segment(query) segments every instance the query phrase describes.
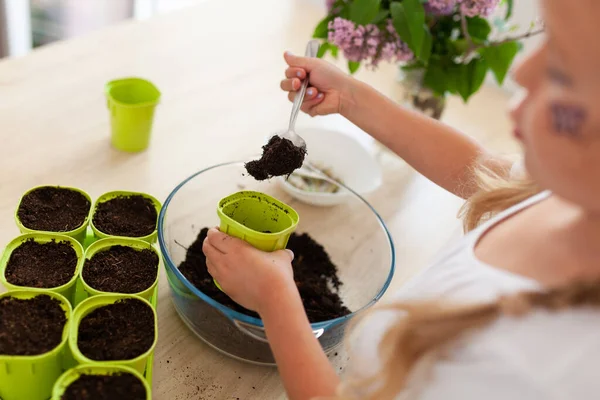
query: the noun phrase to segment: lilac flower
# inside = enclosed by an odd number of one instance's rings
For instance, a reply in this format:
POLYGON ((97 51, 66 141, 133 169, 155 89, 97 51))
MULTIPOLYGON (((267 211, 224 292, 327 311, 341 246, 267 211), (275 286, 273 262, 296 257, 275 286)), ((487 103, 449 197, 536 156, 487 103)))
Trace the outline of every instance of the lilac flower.
POLYGON ((366 25, 356 25, 351 21, 338 17, 329 23, 329 30, 328 41, 342 50, 346 59, 350 61, 359 62, 366 61, 368 66, 372 68, 376 67, 382 60, 389 61, 406 61, 413 58, 413 54, 405 43, 401 40, 389 19, 385 30, 381 31, 377 26, 372 24, 366 25))
POLYGON ((386 28, 389 35, 386 42, 383 45, 381 52, 381 58, 389 62, 398 62, 413 60, 414 55, 406 43, 402 41, 393 24, 391 19, 388 19, 386 28))
POLYGON ((469 17, 473 17, 478 16, 487 17, 491 15, 497 6, 500 0, 460 0, 461 4, 460 9, 463 14, 469 17))
POLYGON ((428 2, 424 4, 425 11, 430 14, 442 16, 443 15, 449 15, 453 13, 456 5, 460 0, 428 0, 428 2))

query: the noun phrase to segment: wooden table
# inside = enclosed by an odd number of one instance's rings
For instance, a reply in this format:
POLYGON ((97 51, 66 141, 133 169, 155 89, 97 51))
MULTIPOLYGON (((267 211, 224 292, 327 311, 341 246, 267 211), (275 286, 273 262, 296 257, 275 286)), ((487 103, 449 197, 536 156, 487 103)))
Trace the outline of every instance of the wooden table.
MULTIPOLYGON (((43 184, 57 184, 81 187, 95 197, 106 191, 124 189, 148 192, 163 200, 180 181, 203 167, 257 153, 266 134, 286 126, 290 105, 278 86, 285 66, 281 54, 288 49, 301 53, 324 9, 305 0, 210 0, 199 5, 141 23, 133 21, 69 41, 46 46, 25 57, 0 62, 0 243, 6 243, 19 233, 13 223, 13 213, 20 195, 30 187, 43 184), (103 91, 104 83, 114 78, 132 75, 150 78, 163 92, 162 103, 157 111, 151 149, 134 156, 117 152, 110 147, 108 117, 103 91)), ((171 303, 163 273, 159 298, 159 339, 155 362, 154 398, 159 400, 210 399, 283 399, 285 395, 275 369, 244 364, 220 355, 192 335, 178 318, 171 303)), ((384 218, 395 239, 398 271, 389 293, 424 266, 440 247, 458 232, 459 223, 454 216, 461 202, 417 174, 396 157, 382 157, 385 184, 372 201, 384 218)), ((445 120, 501 151, 513 151, 515 146, 508 139, 509 125, 504 112, 507 95, 497 88, 485 88, 467 107, 455 99, 450 100, 445 120)), ((399 98, 394 66, 384 66, 377 72, 361 71, 358 76, 390 96, 399 98)), ((339 117, 312 119, 305 116, 299 119, 299 127, 313 124, 334 126, 364 137, 362 132, 339 117)), ((347 357, 340 355, 332 360, 342 370, 347 357)))

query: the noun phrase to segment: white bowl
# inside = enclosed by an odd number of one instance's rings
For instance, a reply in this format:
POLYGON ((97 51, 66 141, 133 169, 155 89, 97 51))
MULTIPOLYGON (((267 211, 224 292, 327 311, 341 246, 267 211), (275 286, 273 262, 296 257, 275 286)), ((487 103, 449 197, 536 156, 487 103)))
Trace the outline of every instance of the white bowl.
MULTIPOLYGON (((379 188, 382 183, 382 175, 380 167, 375 159, 364 146, 350 136, 340 132, 318 128, 306 128, 296 132, 303 137, 307 145, 307 154, 306 161, 330 169, 332 174, 339 178, 343 184, 360 195, 365 195, 379 188)), ((299 201, 318 206, 331 206, 343 203, 350 198, 351 194, 346 190, 335 193, 325 193, 304 191, 292 185, 283 177, 278 177, 278 181, 284 190, 299 201)))

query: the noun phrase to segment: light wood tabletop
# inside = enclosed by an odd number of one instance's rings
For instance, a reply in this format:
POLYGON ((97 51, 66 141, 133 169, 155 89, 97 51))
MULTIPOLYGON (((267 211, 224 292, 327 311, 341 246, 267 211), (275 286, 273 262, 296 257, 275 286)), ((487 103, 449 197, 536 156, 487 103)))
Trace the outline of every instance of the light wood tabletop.
MULTIPOLYGON (((120 189, 148 192, 163 201, 177 184, 196 171, 213 164, 239 159, 258 152, 267 134, 286 127, 291 105, 278 86, 284 70, 282 54, 286 49, 301 53, 325 8, 304 0, 208 0, 201 4, 143 22, 132 21, 65 42, 47 45, 24 57, 0 61, 0 247, 19 234, 12 218, 19 198, 29 188, 47 183, 80 187, 96 197, 105 192, 120 189), (102 88, 107 81, 124 76, 140 76, 152 80, 164 93, 156 114, 151 146, 147 151, 134 155, 117 152, 109 144, 109 120, 102 88)), ((173 307, 163 272, 159 292, 159 337, 154 366, 154 400, 215 399, 282 399, 286 397, 275 369, 245 364, 217 353, 194 336, 179 319, 173 307)), ((381 158, 385 184, 372 198, 374 207, 380 212, 394 237, 397 253, 397 272, 388 294, 401 286, 406 279, 421 269, 448 240, 461 232, 456 216, 461 201, 421 177, 398 158, 387 154, 381 158)), ((498 88, 486 87, 466 106, 456 99, 450 99, 444 120, 503 153, 517 150, 509 137, 510 127, 505 111, 508 95, 498 88)), ((383 66, 377 71, 360 71, 357 76, 391 97, 400 98, 395 66, 383 66)), ((347 131, 368 142, 365 135, 339 116, 313 119, 300 115, 297 126, 328 126, 347 131)), ((341 372, 348 358, 340 352, 332 361, 341 372)))

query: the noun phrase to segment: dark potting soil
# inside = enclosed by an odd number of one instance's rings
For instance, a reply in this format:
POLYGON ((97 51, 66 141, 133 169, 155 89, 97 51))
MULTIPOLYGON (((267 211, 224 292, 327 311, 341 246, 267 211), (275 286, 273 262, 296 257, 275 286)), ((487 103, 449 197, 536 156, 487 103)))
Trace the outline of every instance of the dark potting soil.
POLYGON ((33 240, 35 239, 29 239, 17 247, 11 254, 6 266, 5 275, 8 282, 14 285, 41 288, 54 288, 65 284, 71 280, 75 273, 77 265, 77 255, 71 243, 66 241, 56 242, 55 240, 45 243, 40 243, 33 240))
POLYGON ((86 218, 89 214, 91 203, 83 194, 69 189, 56 187, 41 187, 30 192, 23 197, 18 209, 17 215, 21 223, 26 227, 30 229, 36 230, 58 232, 64 232, 71 231, 78 228, 84 223, 86 218))
POLYGON ((142 301, 134 299, 122 299, 113 304, 97 308, 82 319, 78 329, 78 347, 82 354, 95 361, 119 360, 128 360, 138 357, 150 349, 153 343, 155 334, 154 327, 154 318, 152 309, 142 301))
MULTIPOLYGON (((307 234, 292 234, 287 247, 294 252, 295 258, 292 264, 294 271, 294 277, 310 322, 319 322, 329 320, 349 314, 350 312, 344 305, 338 294, 338 289, 342 284, 337 275, 337 269, 323 247, 316 242, 307 234)), ((207 235, 208 228, 204 228, 188 249, 185 260, 179 265, 180 272, 195 286, 205 294, 222 304, 236 311, 259 318, 257 314, 239 305, 217 288, 206 266, 206 259, 202 249, 202 244, 207 235)))
POLYGON ((88 285, 94 289, 106 292, 125 293, 130 294, 142 292, 152 286, 156 278, 158 269, 159 259, 156 253, 149 249, 138 250, 130 247, 117 245, 94 254, 90 259, 86 259, 82 273, 83 278, 88 285))
POLYGON ((262 157, 258 160, 248 162, 245 166, 248 173, 257 180, 265 180, 275 176, 285 176, 289 175, 295 170, 301 167, 304 161, 306 154, 306 149, 295 146, 290 140, 279 136, 273 136, 263 148, 263 152, 262 157))
POLYGON ((28 356, 39 355, 50 351, 61 343, 64 327, 67 321, 65 312, 62 308, 60 301, 47 295, 39 295, 31 299, 19 299, 12 297, 6 297, 0 298, 0 354, 14 356, 28 356))
POLYGON ((147 397, 146 389, 142 382, 134 375, 129 373, 115 373, 111 375, 92 375, 84 374, 68 386, 60 400, 145 400, 147 397))
POLYGON ((149 199, 140 195, 133 195, 129 196, 120 196, 98 204, 93 216, 93 223, 96 228, 106 234, 118 236, 141 237, 152 234, 156 228, 157 218, 157 213, 153 202, 149 199))

